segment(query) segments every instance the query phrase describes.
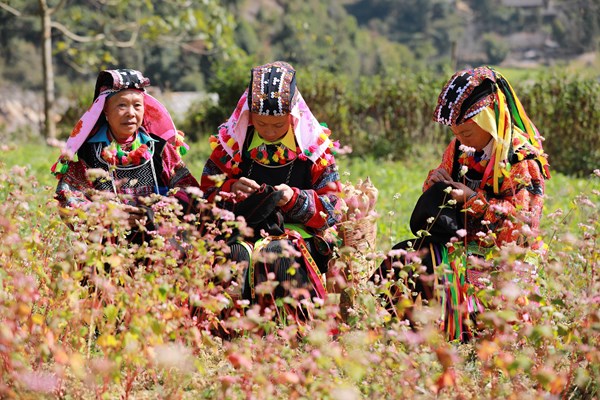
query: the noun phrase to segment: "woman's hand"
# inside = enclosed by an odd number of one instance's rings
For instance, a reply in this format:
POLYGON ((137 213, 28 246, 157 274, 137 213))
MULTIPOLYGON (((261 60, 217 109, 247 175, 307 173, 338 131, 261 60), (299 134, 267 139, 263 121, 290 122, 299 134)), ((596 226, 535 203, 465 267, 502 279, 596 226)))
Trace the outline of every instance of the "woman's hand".
POLYGON ((242 199, 247 197, 257 191, 261 186, 255 181, 251 179, 244 177, 240 177, 236 182, 231 185, 231 191, 239 198, 237 199, 242 199))
POLYGON ((281 185, 274 186, 274 189, 278 191, 282 191, 283 195, 277 205, 278 207, 284 206, 291 200, 294 194, 294 192, 292 188, 286 184, 279 184, 281 185))
POLYGON ((429 184, 432 185, 435 183, 439 182, 443 182, 451 184, 453 182, 452 178, 448 172, 444 169, 443 168, 439 168, 434 170, 433 170, 430 176, 429 177, 429 184))
POLYGON ((475 191, 464 184, 459 182, 446 182, 455 189, 450 192, 450 196, 459 204, 462 204, 473 195, 477 194, 475 191))
POLYGON ((455 200, 459 204, 465 203, 467 199, 476 193, 476 192, 461 182, 457 182, 453 181, 451 176, 444 168, 439 168, 434 170, 431 174, 429 178, 429 184, 433 184, 439 182, 443 182, 454 188, 450 193, 451 198, 455 200))

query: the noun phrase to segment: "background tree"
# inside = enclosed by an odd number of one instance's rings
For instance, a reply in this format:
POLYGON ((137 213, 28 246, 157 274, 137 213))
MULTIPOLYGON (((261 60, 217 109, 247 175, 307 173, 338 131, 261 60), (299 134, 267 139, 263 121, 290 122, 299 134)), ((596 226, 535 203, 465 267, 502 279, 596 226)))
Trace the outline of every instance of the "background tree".
POLYGON ((567 49, 569 53, 576 54, 583 52, 598 50, 600 31, 600 1, 596 0, 559 0, 561 12, 553 24, 553 38, 560 44, 562 48, 567 49))
POLYGON ((360 26, 366 26, 393 41, 405 45, 414 53, 416 58, 429 62, 437 60, 441 57, 449 57, 452 45, 462 36, 464 22, 459 18, 456 8, 456 2, 444 0, 357 0, 346 7, 351 14, 355 16, 360 26))
MULTIPOLYGON (((173 49, 177 56, 169 55, 170 60, 180 60, 182 51, 197 57, 204 55, 236 50, 233 41, 233 21, 228 13, 217 0, 207 0, 200 3, 181 0, 153 1, 140 2, 133 0, 113 1, 109 0, 87 1, 60 0, 53 3, 49 0, 23 0, 10 2, 0 1, 0 7, 16 18, 30 19, 37 17, 40 22, 39 33, 42 45, 45 126, 44 133, 47 138, 56 138, 56 121, 54 115, 55 82, 54 73, 54 60, 58 57, 73 69, 81 73, 92 71, 96 73, 100 67, 117 64, 118 60, 129 60, 139 68, 143 69, 144 52, 130 49, 143 49, 151 44, 153 48, 173 49)), ((168 71, 168 66, 161 65, 160 71, 168 71)))

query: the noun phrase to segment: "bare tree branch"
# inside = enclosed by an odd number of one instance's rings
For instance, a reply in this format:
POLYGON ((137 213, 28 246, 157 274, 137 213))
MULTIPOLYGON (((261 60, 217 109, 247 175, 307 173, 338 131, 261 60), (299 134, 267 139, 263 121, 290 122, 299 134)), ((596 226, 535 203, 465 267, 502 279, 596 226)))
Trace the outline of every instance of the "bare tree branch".
POLYGON ((81 74, 86 74, 90 72, 90 71, 80 66, 74 62, 68 59, 66 59, 65 62, 72 68, 76 71, 81 74))
POLYGON ((127 41, 125 41, 105 40, 105 44, 108 46, 113 46, 121 48, 125 48, 132 47, 134 46, 137 40, 139 33, 139 27, 132 32, 130 39, 127 41))
POLYGON ((103 5, 112 6, 114 6, 118 4, 119 0, 98 0, 99 3, 103 5))
POLYGON ((202 49, 197 46, 194 46, 184 42, 178 43, 181 48, 192 53, 200 55, 213 55, 215 54, 220 50, 216 48, 212 50, 205 50, 203 47, 202 49))
POLYGON ((71 32, 68 28, 61 24, 55 21, 51 21, 51 26, 59 30, 69 38, 75 41, 82 43, 87 43, 96 41, 102 41, 108 46, 112 46, 122 48, 126 48, 133 47, 137 40, 139 33, 139 27, 131 33, 131 37, 126 41, 121 41, 113 39, 109 39, 105 34, 101 33, 94 36, 81 36, 75 33, 71 32))
POLYGON ((137 22, 129 22, 131 23, 126 23, 119 25, 121 26, 112 27, 112 31, 116 32, 129 31, 135 29, 139 30, 139 27, 137 22))
POLYGON ((0 8, 2 8, 6 10, 17 17, 21 17, 22 15, 22 13, 18 10, 2 2, 0 2, 0 8))
POLYGON ((103 40, 106 36, 103 34, 98 34, 94 36, 81 36, 72 32, 66 27, 60 23, 55 21, 51 21, 51 27, 59 30, 69 38, 75 41, 79 42, 84 43, 103 40))

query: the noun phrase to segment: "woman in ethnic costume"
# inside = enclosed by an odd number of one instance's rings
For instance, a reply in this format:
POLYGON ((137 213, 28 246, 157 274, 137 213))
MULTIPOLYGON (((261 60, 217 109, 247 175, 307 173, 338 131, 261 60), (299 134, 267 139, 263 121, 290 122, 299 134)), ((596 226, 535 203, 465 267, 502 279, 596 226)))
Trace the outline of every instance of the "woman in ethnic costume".
MULTIPOLYGON (((391 256, 382 263, 376 280, 385 278, 391 270, 398 272, 397 266, 410 261, 410 256, 402 250, 416 250, 428 272, 417 279, 415 291, 428 301, 434 297, 434 272, 439 264, 447 266, 447 273, 437 278, 444 286, 442 293, 443 324, 449 339, 468 340, 472 335, 470 320, 484 308, 473 292, 485 285, 479 279, 490 275, 466 263, 468 255, 486 256, 510 242, 536 250, 541 250, 542 244, 537 234, 544 200, 545 180, 549 178, 548 164, 542 148, 541 137, 507 80, 498 72, 486 66, 456 72, 446 84, 439 96, 433 119, 437 122, 450 127, 455 136, 444 152, 440 166, 429 172, 423 187, 424 192, 417 204, 410 221, 411 231, 420 238, 399 243, 393 248, 404 256, 391 256), (460 245, 464 245, 461 257, 457 256, 460 245), (458 242, 450 246, 446 244, 459 238, 458 242)), ((536 267, 523 263, 530 267, 529 276, 536 267)), ((522 277, 527 280, 527 271, 522 277)))
POLYGON ((243 240, 230 240, 231 260, 248 262, 242 294, 245 299, 265 305, 292 292, 299 293, 299 297, 325 299, 326 293, 322 278, 331 255, 331 249, 321 238, 324 232, 340 221, 340 179, 333 153, 338 145, 331 142, 329 130, 318 123, 296 87, 295 71, 290 64, 278 61, 253 68, 248 89, 244 92, 230 118, 211 139, 212 153, 203 170, 201 187, 207 199, 244 217, 248 225, 254 229, 254 237, 243 240), (260 296, 256 287, 268 280, 279 282, 272 295, 260 296), (225 177, 215 181, 215 176, 225 177), (296 254, 290 255, 288 248, 296 254))
POLYGON ((121 210, 129 215, 128 221, 132 231, 127 239, 138 244, 145 240, 144 234, 136 228, 138 220, 150 231, 153 226, 152 209, 139 202, 139 198, 155 194, 174 196, 182 206, 184 212, 190 212, 191 197, 186 188, 200 188, 197 180, 193 177, 181 159, 180 154, 185 154, 186 148, 166 108, 144 90, 151 82, 138 71, 129 69, 103 70, 97 78, 93 103, 75 126, 67 142, 67 156, 63 156, 51 169, 59 180, 55 195, 63 209, 86 208, 97 191, 112 193, 121 210), (87 173, 91 169, 103 169, 108 177, 89 180, 87 173))

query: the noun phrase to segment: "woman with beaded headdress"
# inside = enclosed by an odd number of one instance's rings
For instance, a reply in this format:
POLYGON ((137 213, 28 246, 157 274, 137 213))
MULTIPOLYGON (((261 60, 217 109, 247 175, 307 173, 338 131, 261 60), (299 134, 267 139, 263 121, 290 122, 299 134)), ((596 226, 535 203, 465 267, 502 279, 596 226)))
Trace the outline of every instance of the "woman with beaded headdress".
POLYGON ((138 71, 129 69, 100 71, 95 87, 94 101, 74 127, 66 144, 66 153, 53 165, 52 170, 59 180, 56 191, 56 197, 64 211, 71 209, 85 209, 93 200, 97 191, 112 193, 114 202, 127 217, 131 232, 127 239, 140 243, 144 240, 145 232, 153 227, 153 210, 138 199, 155 194, 175 197, 182 206, 184 212, 190 212, 192 203, 188 188, 198 188, 199 184, 186 167, 181 158, 187 149, 166 108, 145 90, 151 82, 138 71), (100 178, 89 177, 89 172, 93 169, 106 171, 100 178), (140 231, 136 228, 139 221, 148 229, 140 231))
POLYGON ((330 131, 316 120, 297 88, 295 69, 286 62, 277 61, 251 69, 250 83, 227 122, 220 126, 217 134, 211 137, 212 153, 203 170, 201 187, 207 199, 244 217, 248 225, 254 229, 254 237, 241 240, 230 239, 231 260, 247 262, 242 293, 244 298, 254 302, 270 303, 273 299, 296 293, 305 298, 326 298, 325 286, 321 280, 331 256, 331 245, 321 237, 340 220, 340 179, 333 153, 338 145, 329 139, 330 131), (278 283, 272 294, 260 296, 257 286, 268 280, 278 283))
MULTIPOLYGON (((550 175, 539 132, 527 115, 510 84, 498 71, 488 67, 479 67, 456 72, 446 83, 439 96, 433 119, 438 123, 449 126, 455 136, 444 152, 441 163, 437 168, 430 171, 423 187, 423 193, 416 205, 410 220, 411 231, 419 238, 399 243, 393 247, 397 254, 389 255, 375 275, 375 280, 384 279, 394 270, 396 277, 403 264, 410 263, 410 254, 404 250, 419 250, 419 257, 427 271, 416 279, 415 291, 428 301, 434 297, 433 282, 439 265, 447 266, 447 272, 437 278, 443 285, 442 295, 443 324, 449 339, 467 340, 472 334, 472 318, 484 308, 475 294, 486 283, 490 275, 467 262, 469 256, 488 257, 507 244, 514 243, 540 253, 543 246, 537 233, 544 201, 545 181, 550 175), (464 244, 463 257, 457 257, 457 247, 464 244)), ((524 266, 521 277, 532 283, 531 274, 535 275, 534 263, 531 258, 524 266)), ((409 307, 408 313, 415 312, 409 307)))

